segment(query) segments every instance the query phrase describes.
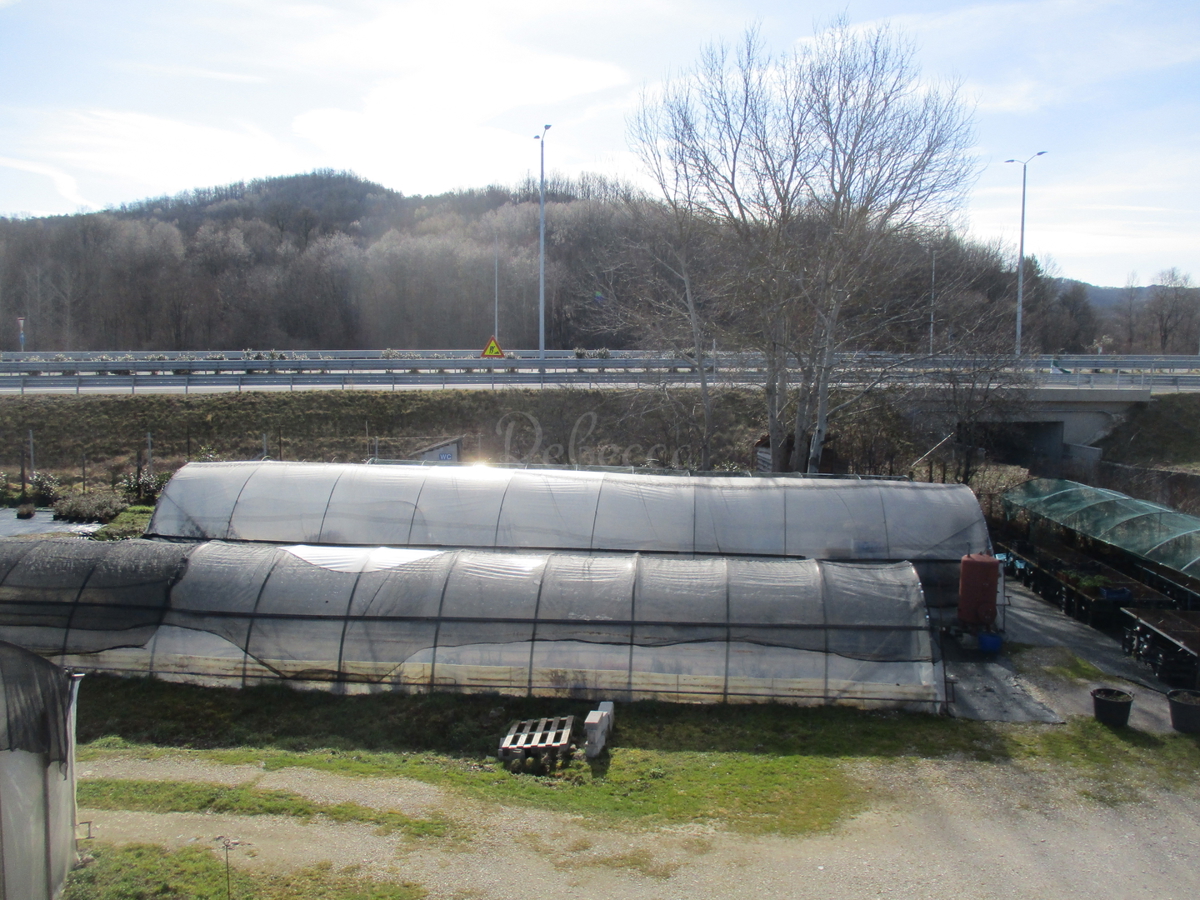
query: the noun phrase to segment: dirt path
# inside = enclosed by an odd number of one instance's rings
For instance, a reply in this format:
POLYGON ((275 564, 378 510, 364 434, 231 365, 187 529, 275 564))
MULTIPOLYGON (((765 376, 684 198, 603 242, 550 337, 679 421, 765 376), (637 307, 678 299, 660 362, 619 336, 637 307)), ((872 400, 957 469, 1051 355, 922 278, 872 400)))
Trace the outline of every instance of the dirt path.
POLYGON ((568 898, 610 897, 619 900, 695 898, 946 898, 1057 898, 1182 900, 1200 895, 1200 802, 1171 794, 1113 808, 1089 801, 1051 777, 1009 766, 917 761, 901 766, 860 766, 857 772, 878 799, 869 810, 830 834, 804 838, 744 836, 703 828, 638 831, 598 827, 580 818, 475 802, 407 779, 358 779, 295 768, 268 773, 251 766, 200 765, 178 760, 107 759, 82 765, 80 776, 246 783, 294 791, 325 803, 348 801, 420 815, 437 812, 470 826, 472 838, 463 842, 378 836, 369 825, 305 824, 286 818, 80 810, 80 819, 93 819, 95 836, 111 842, 146 841, 175 847, 198 842, 218 848, 223 837, 237 841, 233 856, 239 866, 281 869, 328 860, 337 867, 360 866, 363 874, 421 882, 435 900, 504 900, 532 893, 568 898))

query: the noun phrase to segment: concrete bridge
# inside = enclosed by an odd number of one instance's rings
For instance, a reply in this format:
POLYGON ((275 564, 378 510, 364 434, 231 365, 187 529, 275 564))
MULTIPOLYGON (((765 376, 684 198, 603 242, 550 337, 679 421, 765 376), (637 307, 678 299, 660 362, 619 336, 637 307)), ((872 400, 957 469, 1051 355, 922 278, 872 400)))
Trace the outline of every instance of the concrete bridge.
POLYGON ((1057 464, 1065 458, 1072 458, 1082 462, 1094 462, 1100 458, 1100 450, 1091 446, 1112 431, 1136 404, 1149 402, 1153 395, 1151 388, 1088 388, 1037 386, 1028 391, 1025 399, 1012 414, 996 416, 992 421, 1012 430, 1017 458, 1026 465, 1035 462, 1057 464))

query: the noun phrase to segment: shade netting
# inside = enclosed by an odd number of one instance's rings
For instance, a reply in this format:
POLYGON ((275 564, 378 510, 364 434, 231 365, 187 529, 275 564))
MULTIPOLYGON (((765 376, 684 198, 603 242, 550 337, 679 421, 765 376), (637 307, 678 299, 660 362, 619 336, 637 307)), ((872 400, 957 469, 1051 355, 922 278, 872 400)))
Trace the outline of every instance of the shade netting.
POLYGON ((1060 479, 1033 479, 1010 490, 1003 495, 1004 512, 1010 517, 1021 510, 1186 575, 1200 578, 1200 519, 1158 504, 1133 498, 1117 492, 1060 479))
POLYGON ((773 477, 667 476, 586 471, 469 467, 376 466, 259 462, 255 463, 192 463, 177 472, 160 499, 147 533, 165 538, 319 544, 600 550, 878 560, 958 560, 965 554, 991 551, 987 530, 979 505, 968 487, 899 481, 773 477))
POLYGON ((58 894, 75 861, 75 788, 73 764, 75 683, 66 671, 21 647, 0 642, 0 897, 50 900, 58 894))
POLYGON ((79 668, 220 685, 246 685, 281 679, 300 686, 342 690, 455 691, 625 699, 827 702, 898 705, 935 709, 945 700, 940 664, 934 657, 922 588, 911 563, 858 564, 758 557, 682 557, 648 554, 296 545, 208 542, 194 544, 129 541, 117 546, 46 541, 6 558, 0 543, 0 636, 79 668), (103 592, 88 589, 99 573, 105 573, 103 592), (51 554, 61 564, 52 576, 44 565, 51 554), (54 584, 42 592, 31 590, 41 578, 54 584), (120 567, 107 558, 119 549, 120 567), (116 582, 121 571, 130 592, 116 582))

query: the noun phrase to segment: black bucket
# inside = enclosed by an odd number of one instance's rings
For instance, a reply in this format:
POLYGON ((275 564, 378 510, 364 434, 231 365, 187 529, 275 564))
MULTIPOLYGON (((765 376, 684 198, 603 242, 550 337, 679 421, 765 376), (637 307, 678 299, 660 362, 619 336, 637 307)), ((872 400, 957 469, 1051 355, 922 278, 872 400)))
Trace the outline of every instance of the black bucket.
POLYGON ((1172 725, 1175 730, 1183 733, 1200 734, 1200 690, 1178 689, 1167 693, 1172 725))
POLYGON ((1125 691, 1108 688, 1098 688, 1091 692, 1093 702, 1095 719, 1102 724, 1112 727, 1123 727, 1127 725, 1133 700, 1133 695, 1125 691))

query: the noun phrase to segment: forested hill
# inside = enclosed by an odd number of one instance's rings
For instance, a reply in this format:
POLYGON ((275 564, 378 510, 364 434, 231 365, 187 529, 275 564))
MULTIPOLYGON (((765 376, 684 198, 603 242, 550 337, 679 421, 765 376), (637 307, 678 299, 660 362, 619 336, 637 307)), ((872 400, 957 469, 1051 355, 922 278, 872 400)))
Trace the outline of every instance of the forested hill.
MULTIPOLYGON (((123 220, 157 219, 170 222, 190 237, 205 223, 260 220, 270 224, 303 244, 310 236, 343 232, 379 237, 390 228, 411 225, 415 208, 423 201, 420 197, 407 198, 402 194, 349 173, 324 170, 307 174, 270 178, 194 190, 172 197, 160 197, 123 205, 110 213, 123 220)), ((508 198, 506 194, 496 205, 500 205, 508 198)))
MULTIPOLYGON (((268 348, 481 348, 493 330, 495 296, 499 294, 501 339, 506 346, 528 347, 537 345, 537 266, 538 208, 536 184, 460 191, 437 196, 406 196, 346 172, 325 171, 245 182, 142 201, 102 212, 37 219, 0 219, 0 320, 24 316, 28 350, 268 348)), ((595 292, 587 281, 586 245, 612 245, 598 235, 615 224, 598 210, 613 212, 621 189, 599 177, 573 182, 549 181, 547 195, 551 231, 547 266, 548 340, 554 346, 618 339, 593 326, 582 329, 571 309, 573 297, 594 303, 595 292)), ((18 349, 14 328, 0 328, 0 350, 18 349)))
MULTIPOLYGON (((196 190, 75 216, 0 220, 0 351, 19 349, 13 318, 25 316, 26 349, 43 354, 65 350, 398 349, 482 348, 493 331, 495 297, 499 296, 499 341, 507 349, 528 349, 538 345, 538 194, 536 181, 428 196, 407 196, 346 172, 322 171, 196 190)), ((688 316, 680 315, 678 270, 671 266, 671 217, 629 188, 595 175, 573 180, 550 179, 547 184, 546 341, 549 348, 658 346, 686 350, 694 343, 688 316)), ((917 350, 928 346, 931 262, 936 256, 936 329, 939 345, 970 333, 997 316, 996 334, 1012 330, 1003 320, 1015 318, 1015 270, 1002 252, 943 231, 890 237, 879 272, 858 304, 869 318, 875 299, 886 296, 896 318, 854 348, 917 350)), ((747 261, 719 226, 705 226, 689 263, 694 298, 705 331, 726 346, 754 346, 760 315, 745 294, 747 261)), ((1026 341, 1048 351, 1084 349, 1097 329, 1084 286, 1042 277, 1036 260, 1028 260, 1025 285, 1026 341)), ((798 303, 793 313, 804 328, 804 310, 798 303)))

